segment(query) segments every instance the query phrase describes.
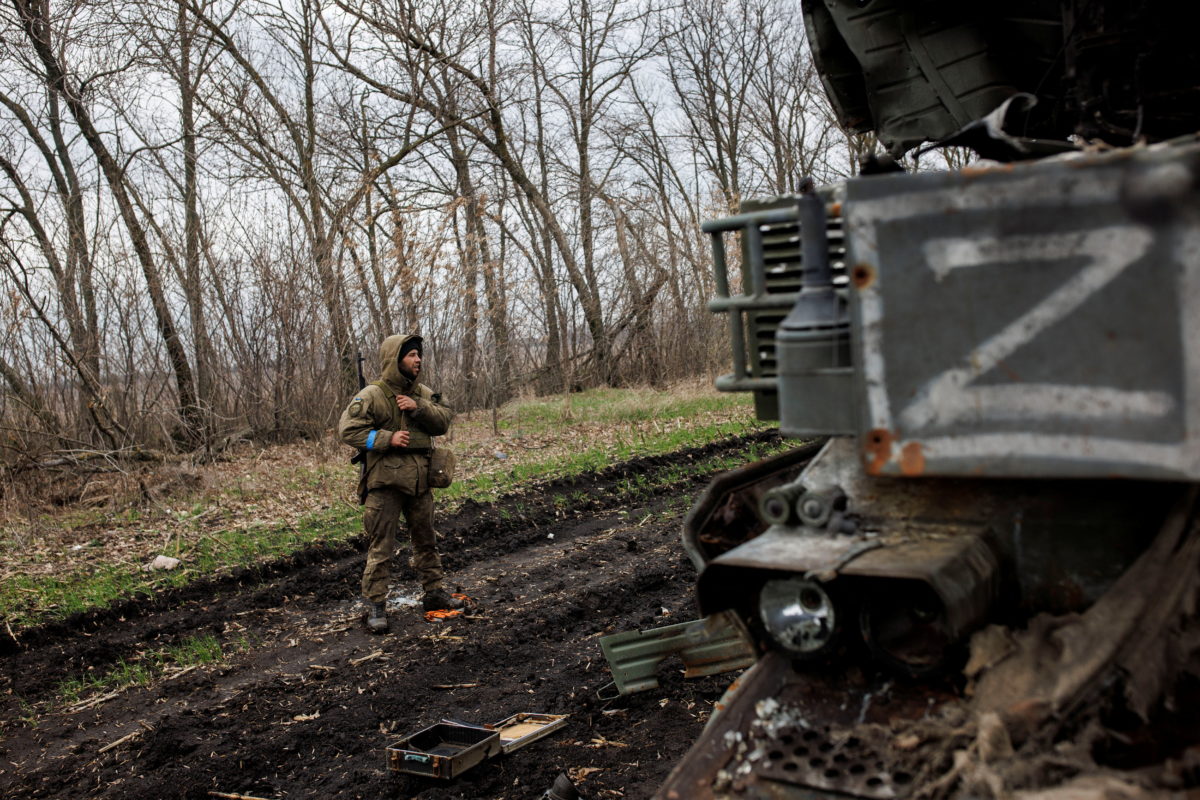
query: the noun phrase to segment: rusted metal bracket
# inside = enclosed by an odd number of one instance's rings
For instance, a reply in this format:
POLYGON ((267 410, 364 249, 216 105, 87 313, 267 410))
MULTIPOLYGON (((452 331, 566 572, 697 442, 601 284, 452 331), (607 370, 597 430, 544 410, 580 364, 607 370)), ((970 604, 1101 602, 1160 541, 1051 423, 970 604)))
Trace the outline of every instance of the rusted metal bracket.
POLYGON ((755 652, 742 626, 731 613, 721 613, 701 619, 679 623, 645 631, 622 632, 601 638, 600 645, 612 673, 616 687, 622 696, 658 687, 657 668, 669 656, 678 655, 685 667, 685 678, 692 678, 718 674, 750 666, 755 660, 755 652))

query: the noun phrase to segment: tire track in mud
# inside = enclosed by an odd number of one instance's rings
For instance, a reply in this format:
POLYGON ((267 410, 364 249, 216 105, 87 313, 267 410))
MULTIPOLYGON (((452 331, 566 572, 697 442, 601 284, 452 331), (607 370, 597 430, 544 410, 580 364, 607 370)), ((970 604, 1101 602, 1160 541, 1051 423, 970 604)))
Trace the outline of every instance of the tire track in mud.
MULTIPOLYGON (((32 670, 40 653, 44 670, 59 674, 105 652, 124 652, 213 629, 226 642, 244 638, 253 644, 223 664, 124 692, 91 710, 43 717, 35 729, 16 723, 16 686, 52 688, 54 679, 6 672, 4 739, 0 746, 0 795, 18 797, 206 798, 211 790, 265 797, 536 798, 561 769, 589 770, 580 786, 588 797, 648 797, 699 730, 730 675, 685 682, 673 671, 664 672, 662 690, 603 702, 595 694, 610 678, 596 639, 602 634, 691 619, 694 571, 679 542, 680 521, 704 477, 687 477, 633 503, 616 489, 624 477, 664 471, 687 459, 700 464, 772 437, 766 433, 664 457, 617 465, 593 476, 535 486, 501 503, 467 508, 439 525, 446 543, 448 577, 479 602, 469 618, 431 626, 413 609, 395 613, 391 635, 372 638, 361 629, 355 595, 361 555, 328 549, 291 570, 272 564, 256 583, 225 582, 206 595, 149 602, 122 622, 99 615, 56 636, 44 629, 39 645, 4 659, 32 670), (383 750, 391 740, 445 717, 490 723, 520 710, 571 714, 567 729, 527 748, 481 765, 449 784, 388 773, 383 750), (567 506, 554 498, 567 494, 580 501, 567 506)), ((411 574, 402 568, 397 583, 411 585, 411 574)))
MULTIPOLYGON (((361 536, 342 544, 317 543, 298 552, 261 565, 236 569, 227 575, 203 579, 180 588, 136 598, 20 633, 18 642, 0 637, 0 658, 5 658, 6 670, 0 677, 0 691, 34 703, 48 697, 65 677, 104 670, 147 649, 174 645, 189 636, 220 630, 226 618, 248 608, 275 608, 287 597, 314 603, 335 602, 355 597, 365 543, 361 536), (187 624, 180 626, 179 615, 186 616, 187 624)), ((468 501, 456 514, 437 518, 445 565, 449 576, 477 560, 491 559, 524 543, 538 541, 546 526, 619 508, 628 501, 617 485, 632 476, 652 476, 686 462, 701 463, 739 451, 753 444, 779 440, 777 432, 769 431, 742 437, 730 437, 702 447, 622 462, 595 473, 532 484, 522 491, 486 505, 468 501), (565 510, 555 504, 555 497, 582 493, 584 499, 565 510), (518 506, 523 510, 510 514, 510 506, 518 506)), ((684 479, 681 484, 658 488, 659 494, 685 490, 691 485, 702 485, 708 478, 702 473, 684 479)), ((414 575, 402 558, 395 560, 394 582, 411 585, 414 575)), ((0 718, 10 717, 7 699, 0 701, 0 718)))

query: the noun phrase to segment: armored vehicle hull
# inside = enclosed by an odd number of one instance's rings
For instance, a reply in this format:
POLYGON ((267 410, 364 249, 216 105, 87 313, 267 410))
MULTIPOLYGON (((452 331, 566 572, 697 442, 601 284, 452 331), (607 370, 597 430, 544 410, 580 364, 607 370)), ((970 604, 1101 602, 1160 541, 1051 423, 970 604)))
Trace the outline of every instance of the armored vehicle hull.
POLYGON ((756 392, 758 410, 801 444, 792 452, 721 477, 695 506, 686 526, 685 544, 699 571, 697 598, 702 614, 733 610, 756 645, 759 661, 732 686, 705 733, 659 792, 658 798, 746 798, 1010 796, 1015 791, 1105 794, 1189 789, 1200 784, 1200 729, 1188 704, 1200 699, 1200 507, 1200 139, 1188 135, 1152 146, 1082 150, 1015 164, 991 163, 958 172, 862 177, 830 189, 751 204, 735 217, 710 223, 721 294, 712 307, 730 314, 735 367, 721 388, 756 392), (727 254, 723 242, 736 231, 741 251, 727 254))

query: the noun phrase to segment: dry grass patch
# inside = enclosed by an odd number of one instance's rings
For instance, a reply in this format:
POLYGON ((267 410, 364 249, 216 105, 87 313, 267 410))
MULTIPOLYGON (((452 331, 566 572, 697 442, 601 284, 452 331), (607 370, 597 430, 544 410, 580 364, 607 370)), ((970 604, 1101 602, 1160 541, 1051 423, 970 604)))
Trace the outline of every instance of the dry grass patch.
MULTIPOLYGON (((343 539, 358 533, 359 508, 355 499, 356 468, 347 462, 352 452, 330 434, 320 440, 265 447, 245 447, 224 461, 135 468, 69 481, 70 475, 35 486, 7 487, 0 508, 0 588, 0 611, 24 625, 43 613, 69 613, 148 586, 179 584, 203 574, 279 555, 316 539, 343 539), (160 554, 182 558, 183 568, 173 573, 149 575, 139 568, 160 554), (74 588, 79 582, 108 583, 93 596, 74 588)), ((718 394, 707 385, 692 383, 662 389, 595 390, 561 397, 516 399, 498 410, 460 414, 444 443, 459 455, 459 482, 438 497, 444 508, 471 497, 485 500, 524 480, 591 469, 640 454, 667 452, 702 443, 716 437, 760 429, 748 396, 718 394)))

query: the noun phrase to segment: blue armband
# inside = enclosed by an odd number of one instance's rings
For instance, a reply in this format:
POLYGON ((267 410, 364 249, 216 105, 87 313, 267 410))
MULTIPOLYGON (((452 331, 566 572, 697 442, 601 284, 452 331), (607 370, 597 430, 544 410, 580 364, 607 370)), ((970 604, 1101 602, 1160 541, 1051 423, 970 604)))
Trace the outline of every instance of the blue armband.
POLYGON ((376 438, 379 431, 377 430, 371 430, 368 435, 366 441, 366 449, 369 450, 373 449, 374 442, 376 438))

